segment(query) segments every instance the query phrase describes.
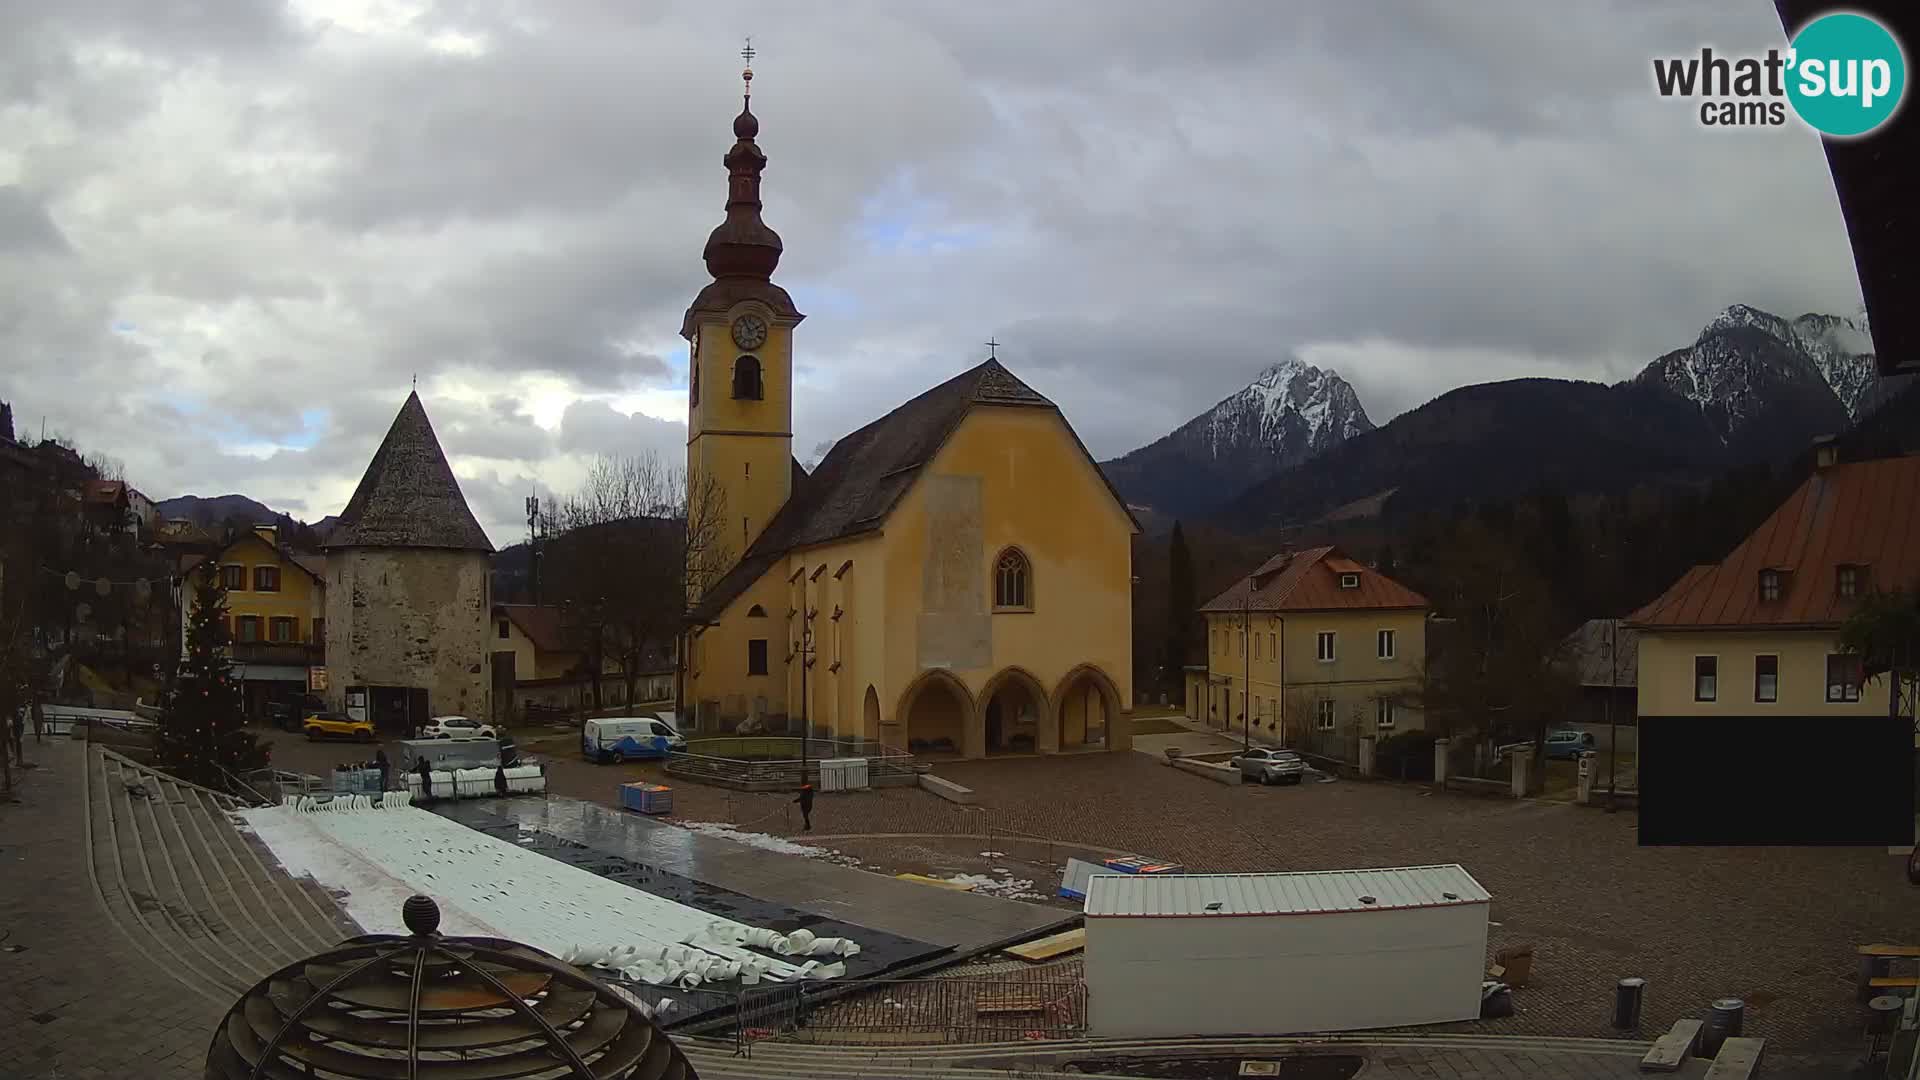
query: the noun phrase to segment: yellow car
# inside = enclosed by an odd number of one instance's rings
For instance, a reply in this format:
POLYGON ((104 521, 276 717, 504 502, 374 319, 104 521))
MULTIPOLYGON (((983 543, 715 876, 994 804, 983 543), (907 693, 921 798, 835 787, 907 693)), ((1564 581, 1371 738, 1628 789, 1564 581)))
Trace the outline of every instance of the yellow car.
POLYGON ((313 742, 323 738, 346 738, 364 742, 373 742, 375 737, 373 725, 367 720, 356 720, 342 713, 334 712, 319 712, 307 716, 303 721, 303 728, 308 739, 313 742))

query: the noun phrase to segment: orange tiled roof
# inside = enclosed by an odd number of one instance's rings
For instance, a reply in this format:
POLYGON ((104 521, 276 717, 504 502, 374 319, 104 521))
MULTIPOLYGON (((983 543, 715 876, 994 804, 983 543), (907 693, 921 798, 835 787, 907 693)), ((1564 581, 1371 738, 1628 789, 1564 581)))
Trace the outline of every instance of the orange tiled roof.
POLYGON ((1334 547, 1324 547, 1277 554, 1199 609, 1203 612, 1367 610, 1417 609, 1430 606, 1426 598, 1376 570, 1360 565, 1334 547), (1359 588, 1340 588, 1339 577, 1341 573, 1359 573, 1359 588))
POLYGON ((1814 473, 1775 512, 1720 563, 1691 568, 1661 596, 1629 616, 1629 624, 1650 629, 1789 626, 1834 627, 1846 619, 1858 601, 1837 595, 1838 567, 1845 565, 1864 567, 1859 591, 1920 584, 1920 455, 1834 465, 1814 473), (1781 595, 1776 601, 1761 600, 1760 571, 1782 571, 1781 595))

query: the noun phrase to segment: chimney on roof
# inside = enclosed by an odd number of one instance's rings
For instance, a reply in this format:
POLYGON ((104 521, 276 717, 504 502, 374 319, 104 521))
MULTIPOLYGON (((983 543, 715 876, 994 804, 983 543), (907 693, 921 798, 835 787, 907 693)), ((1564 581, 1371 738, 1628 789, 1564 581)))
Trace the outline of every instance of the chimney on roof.
POLYGON ((1816 470, 1825 470, 1838 463, 1839 450, 1836 438, 1832 435, 1820 435, 1813 440, 1816 470))

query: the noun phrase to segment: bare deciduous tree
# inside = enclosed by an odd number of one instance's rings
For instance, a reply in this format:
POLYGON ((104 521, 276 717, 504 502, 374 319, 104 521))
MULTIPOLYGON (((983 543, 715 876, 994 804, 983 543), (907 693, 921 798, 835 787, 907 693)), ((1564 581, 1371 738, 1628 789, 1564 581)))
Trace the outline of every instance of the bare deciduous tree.
POLYGON ((602 684, 610 661, 617 663, 630 703, 648 655, 671 648, 678 638, 687 610, 726 564, 721 525, 724 514, 724 493, 710 478, 697 477, 689 484, 686 472, 649 453, 638 457, 604 456, 595 460, 578 491, 543 507, 549 537, 544 566, 546 591, 565 612, 564 621, 584 651, 597 702, 603 701, 602 684))

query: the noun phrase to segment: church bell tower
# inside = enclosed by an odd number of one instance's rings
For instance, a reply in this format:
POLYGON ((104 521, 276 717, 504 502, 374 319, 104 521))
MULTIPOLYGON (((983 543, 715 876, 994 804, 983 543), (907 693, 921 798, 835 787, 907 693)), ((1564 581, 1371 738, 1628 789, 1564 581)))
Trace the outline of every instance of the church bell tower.
POLYGON ((782 253, 782 240, 761 218, 760 178, 768 160, 754 142, 760 126, 750 107, 753 48, 745 47, 743 108, 732 124, 736 141, 723 159, 729 179, 724 221, 711 232, 703 254, 712 279, 685 313, 681 335, 689 340, 688 514, 705 514, 715 520, 714 542, 724 555, 712 569, 721 573, 739 559, 792 494, 792 331, 804 319, 784 289, 770 281, 782 253))

